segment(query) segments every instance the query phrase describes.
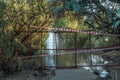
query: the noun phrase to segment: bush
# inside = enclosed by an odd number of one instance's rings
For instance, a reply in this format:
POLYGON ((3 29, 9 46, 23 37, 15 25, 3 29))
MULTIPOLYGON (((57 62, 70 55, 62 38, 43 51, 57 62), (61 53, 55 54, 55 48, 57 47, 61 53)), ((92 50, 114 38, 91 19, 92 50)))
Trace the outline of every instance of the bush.
POLYGON ((3 77, 4 75, 4 71, 2 69, 0 72, 0 77, 3 77))

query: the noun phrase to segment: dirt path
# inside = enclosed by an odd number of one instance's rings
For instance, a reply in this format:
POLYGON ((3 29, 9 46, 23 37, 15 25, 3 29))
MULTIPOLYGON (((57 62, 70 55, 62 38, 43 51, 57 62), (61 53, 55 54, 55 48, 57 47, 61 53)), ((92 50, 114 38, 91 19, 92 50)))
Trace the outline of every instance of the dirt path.
POLYGON ((61 69, 63 70, 59 69, 57 70, 56 71, 56 76, 50 79, 51 80, 93 80, 97 77, 95 75, 88 71, 84 69, 61 69))

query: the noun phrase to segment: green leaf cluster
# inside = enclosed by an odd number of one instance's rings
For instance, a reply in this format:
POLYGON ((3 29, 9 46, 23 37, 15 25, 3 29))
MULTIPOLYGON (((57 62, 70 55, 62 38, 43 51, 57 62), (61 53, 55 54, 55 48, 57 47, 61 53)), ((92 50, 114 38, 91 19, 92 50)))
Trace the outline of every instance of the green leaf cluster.
POLYGON ((119 8, 116 12, 116 14, 113 18, 114 22, 114 27, 115 29, 119 28, 120 24, 120 10, 119 8))
MULTIPOLYGON (((16 64, 14 64, 13 58, 15 58, 22 55, 28 53, 26 52, 30 51, 35 48, 40 49, 41 49, 41 45, 43 45, 43 43, 40 43, 45 41, 45 34, 41 34, 43 35, 41 38, 40 33, 43 29, 44 31, 44 27, 49 26, 54 20, 53 9, 56 6, 54 6, 46 1, 48 0, 5 0, 7 1, 0 0, 0 62, 7 64, 8 59, 10 61, 12 62, 6 67, 6 69, 10 69, 14 71, 15 67, 17 67, 16 64), (7 23, 9 24, 6 24, 7 23), (5 61, 7 62, 4 62, 5 61)), ((17 61, 16 59, 15 63, 17 61)), ((22 65, 22 63, 19 64, 22 65)), ((28 54, 29 56, 29 53, 28 54)))
POLYGON ((79 4, 77 0, 68 0, 64 1, 62 5, 59 7, 55 8, 54 12, 57 13, 61 12, 65 10, 71 10, 75 12, 75 13, 79 13, 83 11, 84 8, 82 4, 79 4))
POLYGON ((6 6, 4 2, 2 1, 0 1, 0 28, 5 27, 6 21, 5 21, 3 16, 4 14, 4 10, 6 6))
MULTIPOLYGON (((70 12, 73 12, 74 14, 70 16, 74 16, 75 18, 78 17, 77 21, 78 20, 79 21, 81 20, 85 26, 89 27, 88 28, 100 31, 111 33, 118 33, 114 30, 117 29, 118 29, 118 27, 120 24, 120 23, 118 19, 119 17, 120 19, 120 16, 116 16, 119 15, 119 10, 117 10, 119 6, 120 2, 119 4, 119 0, 109 0, 111 1, 110 5, 111 3, 112 7, 113 8, 107 7, 110 6, 109 4, 103 5, 104 2, 104 4, 108 2, 105 0, 91 0, 93 1, 89 0, 64 0, 58 1, 56 0, 56 4, 60 4, 62 9, 59 9, 55 8, 55 9, 58 14, 59 17, 60 13, 62 14, 60 15, 65 15, 61 17, 66 17, 64 16, 68 15, 68 17, 70 12), (117 17, 117 21, 115 20, 114 19, 115 17, 116 19, 117 17), (117 7, 116 7, 112 5, 117 5, 117 7), (84 19, 84 16, 86 16, 86 19, 84 19), (67 12, 68 12, 67 14, 66 13, 67 12), (109 6, 106 6, 107 5, 109 6)), ((71 20, 74 22, 75 19, 71 20)))

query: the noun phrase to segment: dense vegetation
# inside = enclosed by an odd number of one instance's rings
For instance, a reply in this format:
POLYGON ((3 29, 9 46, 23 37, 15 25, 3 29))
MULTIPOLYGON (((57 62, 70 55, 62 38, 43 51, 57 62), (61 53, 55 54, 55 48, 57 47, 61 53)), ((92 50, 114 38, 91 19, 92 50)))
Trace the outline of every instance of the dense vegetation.
MULTIPOLYGON (((41 46, 44 42, 47 35, 43 34, 44 37, 40 37, 39 33, 43 30, 45 30, 45 27, 60 27, 78 29, 89 29, 106 32, 111 33, 119 33, 120 19, 120 11, 119 7, 120 5, 120 1, 118 0, 109 0, 113 2, 111 2, 107 4, 107 6, 102 5, 102 3, 107 3, 107 0, 0 0, 0 74, 8 73, 8 72, 12 73, 21 69, 22 64, 22 60, 16 59, 18 60, 14 59, 18 56, 25 55, 34 55, 30 53, 36 52, 35 48, 41 49, 41 46)), ((82 37, 84 42, 87 38, 87 36, 81 35, 79 35, 79 38, 82 37)), ((69 41, 68 44, 73 42, 69 41)), ((80 45, 83 46, 83 44, 80 45)))
POLYGON ((84 18, 84 23, 88 25, 89 27, 93 29, 97 29, 109 32, 116 32, 113 30, 119 28, 119 13, 120 15, 119 2, 120 4, 119 0, 109 0, 111 1, 107 0, 54 0, 54 3, 58 3, 61 5, 56 8, 56 13, 64 13, 65 15, 66 11, 67 11, 71 12, 72 10, 75 16, 74 17, 75 20, 76 18, 80 21, 81 18, 83 21, 83 16, 84 18))

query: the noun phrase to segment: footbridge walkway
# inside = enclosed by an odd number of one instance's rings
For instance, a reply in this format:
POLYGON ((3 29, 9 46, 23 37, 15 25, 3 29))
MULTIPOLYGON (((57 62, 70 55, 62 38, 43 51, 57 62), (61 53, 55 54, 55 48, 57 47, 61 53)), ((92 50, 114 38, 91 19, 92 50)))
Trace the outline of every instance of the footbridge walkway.
POLYGON ((56 72, 56 76, 51 78, 50 80, 95 80, 97 76, 90 72, 82 68, 78 69, 64 69, 60 70, 62 69, 57 69, 56 72))

